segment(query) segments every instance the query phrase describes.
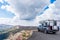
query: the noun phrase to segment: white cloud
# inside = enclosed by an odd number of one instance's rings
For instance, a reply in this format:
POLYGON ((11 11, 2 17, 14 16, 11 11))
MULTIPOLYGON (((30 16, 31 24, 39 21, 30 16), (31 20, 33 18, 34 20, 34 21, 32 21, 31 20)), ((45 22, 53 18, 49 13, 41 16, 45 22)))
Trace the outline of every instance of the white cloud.
POLYGON ((5 18, 0 18, 0 23, 2 23, 2 24, 11 24, 11 25, 24 25, 24 26, 35 26, 39 24, 39 21, 41 21, 41 20, 46 20, 46 19, 57 19, 57 20, 60 20, 59 18, 60 18, 60 5, 59 4, 60 3, 59 0, 56 1, 56 2, 53 3, 54 3, 49 5, 49 9, 47 9, 46 11, 44 11, 44 13, 41 15, 40 16, 36 16, 39 13, 44 10, 43 9, 45 5, 48 5, 48 3, 47 4, 43 0, 34 0, 34 1, 33 0, 26 0, 24 1, 22 0, 23 1, 19 0, 18 2, 17 0, 8 0, 8 3, 10 3, 11 4, 11 6, 6 5, 6 6, 3 6, 0 8, 5 9, 14 13, 16 16, 14 18, 10 19, 10 18, 7 18, 5 19, 5 18), (31 21, 27 21, 27 20, 20 20, 20 19, 31 19, 32 17, 35 18, 34 20, 31 21), (14 1, 16 1, 14 2, 14 1), (38 2, 38 1, 40 1, 38 2), (36 17, 36 18, 35 17, 36 17))
POLYGON ((15 0, 7 0, 8 2, 8 4, 9 2, 11 6, 15 13, 16 14, 19 16, 19 19, 34 19, 36 17, 37 13, 39 13, 43 10, 44 6, 48 5, 50 3, 49 0, 17 0, 19 1, 15 0), (46 1, 46 2, 45 3, 45 1, 46 1), (38 10, 40 11, 37 11, 38 10))
POLYGON ((2 4, 1 9, 5 9, 7 7, 3 5, 2 4))
POLYGON ((39 20, 42 20, 38 17, 35 16, 42 11, 43 11, 44 6, 49 5, 50 1, 49 3, 49 0, 17 0, 19 1, 15 0, 4 0, 6 1, 11 4, 9 5, 11 6, 5 5, 7 6, 3 6, 0 8, 5 9, 12 12, 16 15, 15 17, 10 19, 11 18, 4 19, 6 18, 0 19, 0 22, 3 24, 9 24, 16 25, 20 25, 29 26, 27 25, 32 26, 38 25, 39 20), (22 19, 35 19, 30 21, 24 20, 20 20, 22 19), (37 17, 36 18, 36 19, 33 18, 37 17), (45 3, 45 1, 46 1, 46 2, 45 3))
POLYGON ((54 4, 55 4, 56 8, 60 9, 60 0, 56 0, 54 4))
MULTIPOLYGON (((60 9, 57 7, 56 6, 54 2, 53 4, 51 4, 49 5, 49 9, 45 10, 43 14, 39 16, 37 16, 35 20, 34 19, 31 23, 32 26, 32 24, 37 25, 39 24, 39 21, 51 19, 58 20, 60 20, 60 9), (34 24, 34 23, 35 23, 36 24, 34 24)), ((29 23, 30 23, 30 22, 26 22, 26 24, 29 23)), ((23 22, 22 23, 23 25, 23 22)))
POLYGON ((17 25, 28 26, 37 26, 38 25, 34 20, 32 21, 20 20, 14 20, 11 18, 0 18, 0 24, 4 24, 11 25, 17 25))
POLYGON ((54 2, 53 4, 51 4, 49 5, 49 9, 45 10, 43 14, 39 16, 37 16, 37 19, 38 21, 45 20, 49 19, 60 20, 60 9, 58 9, 58 6, 57 8, 54 2))
POLYGON ((11 6, 7 5, 3 5, 2 4, 1 9, 4 9, 8 11, 13 12, 13 10, 11 6))
POLYGON ((11 19, 9 18, 0 18, 0 24, 7 24, 11 22, 11 19))
POLYGON ((37 26, 37 25, 34 20, 32 21, 20 20, 15 20, 13 24, 15 25, 19 25, 28 26, 37 26))
POLYGON ((45 10, 42 15, 36 17, 37 20, 40 21, 49 19, 53 19, 53 10, 54 4, 50 4, 49 7, 49 9, 45 10))
POLYGON ((3 0, 0 0, 1 3, 3 3, 3 0))
POLYGON ((3 5, 2 4, 1 9, 7 9, 8 5, 3 5))

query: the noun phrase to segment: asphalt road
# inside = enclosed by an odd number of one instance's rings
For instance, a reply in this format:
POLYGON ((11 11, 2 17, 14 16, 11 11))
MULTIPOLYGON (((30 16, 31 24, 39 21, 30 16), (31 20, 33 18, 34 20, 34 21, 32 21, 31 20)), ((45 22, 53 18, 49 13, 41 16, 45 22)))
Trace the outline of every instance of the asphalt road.
POLYGON ((60 40, 60 32, 59 32, 56 34, 47 34, 40 32, 34 31, 33 34, 28 40, 60 40))

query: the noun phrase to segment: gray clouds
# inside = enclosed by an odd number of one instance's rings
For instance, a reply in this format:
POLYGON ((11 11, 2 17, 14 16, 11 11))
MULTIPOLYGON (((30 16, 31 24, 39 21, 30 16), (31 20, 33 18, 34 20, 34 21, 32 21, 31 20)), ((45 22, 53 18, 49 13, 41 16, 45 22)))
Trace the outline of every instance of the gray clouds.
POLYGON ((33 19, 34 19, 39 12, 36 10, 41 9, 39 11, 41 12, 45 6, 47 6, 49 4, 49 0, 9 0, 8 3, 10 3, 10 4, 14 10, 17 15, 18 13, 17 17, 18 15, 20 19, 22 19, 27 20, 28 18, 28 20, 33 19), (45 1, 46 1, 46 2, 45 3, 45 1))

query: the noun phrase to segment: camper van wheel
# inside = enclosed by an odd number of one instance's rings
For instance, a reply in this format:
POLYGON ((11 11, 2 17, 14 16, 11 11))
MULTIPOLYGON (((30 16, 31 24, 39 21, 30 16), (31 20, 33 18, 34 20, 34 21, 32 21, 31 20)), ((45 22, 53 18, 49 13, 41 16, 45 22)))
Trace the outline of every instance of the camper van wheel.
POLYGON ((53 32, 53 34, 56 34, 56 32, 53 32))
POLYGON ((39 32, 40 32, 39 28, 38 31, 39 32))

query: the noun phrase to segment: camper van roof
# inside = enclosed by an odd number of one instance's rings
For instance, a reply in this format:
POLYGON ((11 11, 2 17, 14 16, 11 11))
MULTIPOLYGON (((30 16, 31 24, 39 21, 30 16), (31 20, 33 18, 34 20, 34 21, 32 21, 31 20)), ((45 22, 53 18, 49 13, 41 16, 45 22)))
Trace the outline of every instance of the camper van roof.
POLYGON ((43 20, 38 23, 43 23, 53 21, 58 21, 56 20, 43 20))

